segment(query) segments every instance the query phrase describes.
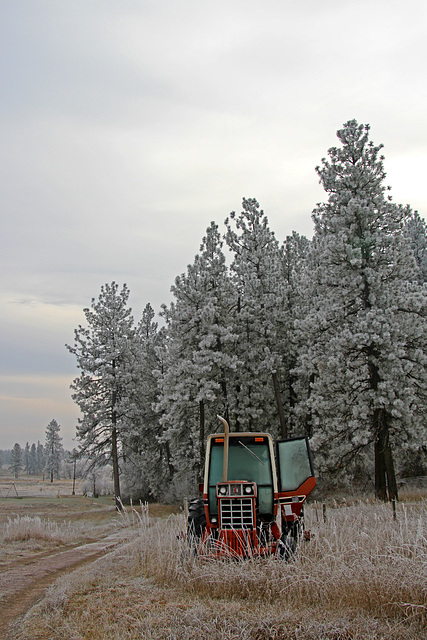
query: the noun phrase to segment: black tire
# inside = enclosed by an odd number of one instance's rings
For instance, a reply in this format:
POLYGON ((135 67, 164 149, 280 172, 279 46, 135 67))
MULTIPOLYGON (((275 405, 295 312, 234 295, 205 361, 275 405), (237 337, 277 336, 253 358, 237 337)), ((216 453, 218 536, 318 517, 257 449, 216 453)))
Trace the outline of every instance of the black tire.
POLYGON ((191 547, 195 547, 200 541, 206 526, 206 519, 204 506, 204 502, 202 498, 196 498, 190 501, 187 525, 187 536, 188 542, 191 547))
POLYGON ((282 521, 282 534, 278 543, 277 552, 278 556, 282 558, 287 562, 295 559, 297 551, 297 546, 303 536, 304 530, 304 512, 302 508, 300 517, 297 521, 289 522, 282 521))
POLYGON ((282 535, 278 543, 277 554, 280 558, 284 559, 287 562, 292 561, 295 557, 297 549, 296 539, 290 535, 282 535))

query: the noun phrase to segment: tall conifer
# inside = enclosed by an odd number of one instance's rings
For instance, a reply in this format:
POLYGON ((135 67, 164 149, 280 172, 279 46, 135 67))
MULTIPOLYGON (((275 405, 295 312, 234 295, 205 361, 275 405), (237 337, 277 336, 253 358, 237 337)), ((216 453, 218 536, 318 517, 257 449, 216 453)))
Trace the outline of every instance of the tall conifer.
POLYGON ((310 389, 300 407, 300 416, 309 422, 313 431, 313 443, 324 466, 335 470, 347 464, 371 443, 374 449, 376 494, 382 499, 397 497, 395 470, 395 451, 400 446, 406 446, 423 439, 422 410, 426 388, 426 295, 418 285, 413 253, 403 231, 411 215, 410 208, 393 204, 383 185, 385 176, 381 147, 369 142, 369 127, 350 120, 337 134, 342 146, 331 148, 317 171, 329 201, 316 207, 313 213, 315 232, 309 266, 303 288, 306 292, 307 314, 300 319, 301 349, 298 371, 300 379, 308 381, 310 389))
POLYGON ((13 473, 16 480, 19 476, 19 474, 23 467, 23 456, 22 449, 19 443, 15 443, 10 455, 10 461, 9 468, 13 473))
POLYGON ((231 373, 236 367, 236 358, 231 352, 231 345, 235 339, 231 326, 230 310, 233 305, 233 291, 228 274, 217 225, 212 222, 207 231, 193 264, 188 266, 187 272, 177 277, 171 290, 175 299, 168 308, 164 307, 163 312, 167 325, 168 339, 164 373, 160 380, 161 393, 158 409, 162 414, 162 422, 166 432, 164 438, 170 442, 174 466, 179 471, 185 473, 192 469, 200 479, 203 465, 206 436, 218 428, 217 413, 228 415, 229 405, 229 382, 231 373))
POLYGON ((45 437, 45 467, 52 483, 55 477, 59 478, 60 465, 62 449, 62 439, 59 434, 60 430, 60 426, 55 419, 52 419, 46 428, 45 437))
POLYGON ((233 254, 233 261, 231 267, 233 282, 237 295, 234 311, 234 330, 237 335, 236 350, 239 366, 234 377, 232 423, 237 430, 252 431, 265 429, 276 434, 287 435, 287 423, 283 399, 287 396, 287 344, 286 337, 289 326, 286 273, 284 261, 278 242, 269 227, 267 218, 255 199, 243 199, 241 215, 232 212, 225 222, 227 228, 226 241, 233 254))
POLYGON ((93 465, 104 464, 111 461, 113 467, 114 489, 116 499, 120 498, 119 458, 122 451, 122 444, 127 424, 127 413, 129 409, 129 397, 136 383, 137 375, 135 364, 135 328, 131 310, 128 306, 129 290, 125 284, 120 291, 116 282, 101 287, 101 291, 98 300, 92 299, 91 308, 83 309, 88 327, 79 326, 75 331, 74 347, 67 345, 68 350, 75 355, 81 372, 71 385, 73 392, 72 397, 79 407, 82 413, 77 430, 77 436, 82 450, 92 461, 93 465))
POLYGON ((144 308, 141 320, 137 327, 135 345, 136 381, 131 390, 128 403, 126 436, 124 442, 124 476, 129 494, 134 497, 159 499, 170 484, 172 469, 169 442, 162 439, 163 430, 156 407, 159 397, 158 377, 163 373, 163 355, 166 336, 164 327, 158 329, 158 323, 154 320, 155 312, 148 303, 144 308))

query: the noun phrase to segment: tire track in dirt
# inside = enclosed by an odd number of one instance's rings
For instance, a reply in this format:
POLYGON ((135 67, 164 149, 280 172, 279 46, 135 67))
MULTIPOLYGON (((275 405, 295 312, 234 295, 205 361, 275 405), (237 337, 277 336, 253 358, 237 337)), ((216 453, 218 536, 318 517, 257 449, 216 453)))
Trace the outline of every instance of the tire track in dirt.
POLYGON ((7 640, 12 637, 14 624, 33 606, 42 598, 46 590, 60 575, 76 569, 80 566, 94 561, 112 550, 123 541, 120 535, 116 533, 95 542, 89 543, 70 549, 53 552, 41 558, 37 557, 30 559, 24 563, 19 561, 10 568, 0 574, 0 638, 7 640))

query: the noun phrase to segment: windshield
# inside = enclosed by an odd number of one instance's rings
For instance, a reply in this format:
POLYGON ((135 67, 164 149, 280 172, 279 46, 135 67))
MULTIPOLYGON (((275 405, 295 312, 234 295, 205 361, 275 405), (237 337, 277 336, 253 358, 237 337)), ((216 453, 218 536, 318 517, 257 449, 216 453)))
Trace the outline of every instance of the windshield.
MULTIPOLYGON (((240 444, 235 438, 230 439, 227 480, 244 480, 256 482, 258 484, 271 484, 271 470, 270 457, 268 443, 263 443, 257 444, 246 442, 247 438, 240 440, 240 444)), ((216 443, 212 443, 209 478, 209 484, 215 484, 222 481, 223 477, 223 443, 216 443)))
MULTIPOLYGON (((255 442, 255 437, 248 437, 236 438, 229 438, 228 474, 227 481, 251 481, 256 483, 258 488, 258 499, 261 511, 272 512, 272 472, 269 446, 268 442, 264 437, 263 442, 255 442)), ((223 459, 224 447, 223 442, 217 442, 213 439, 211 447, 209 473, 209 505, 212 512, 217 512, 215 485, 223 480, 223 459)))

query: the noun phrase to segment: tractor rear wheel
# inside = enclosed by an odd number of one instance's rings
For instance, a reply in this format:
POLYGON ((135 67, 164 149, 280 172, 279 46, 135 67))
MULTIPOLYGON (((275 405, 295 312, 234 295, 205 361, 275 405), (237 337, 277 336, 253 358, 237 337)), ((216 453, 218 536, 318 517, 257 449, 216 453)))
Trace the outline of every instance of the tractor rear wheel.
POLYGON ((288 562, 294 559, 296 554, 297 546, 295 538, 290 535, 282 535, 278 543, 277 552, 278 556, 288 562))

